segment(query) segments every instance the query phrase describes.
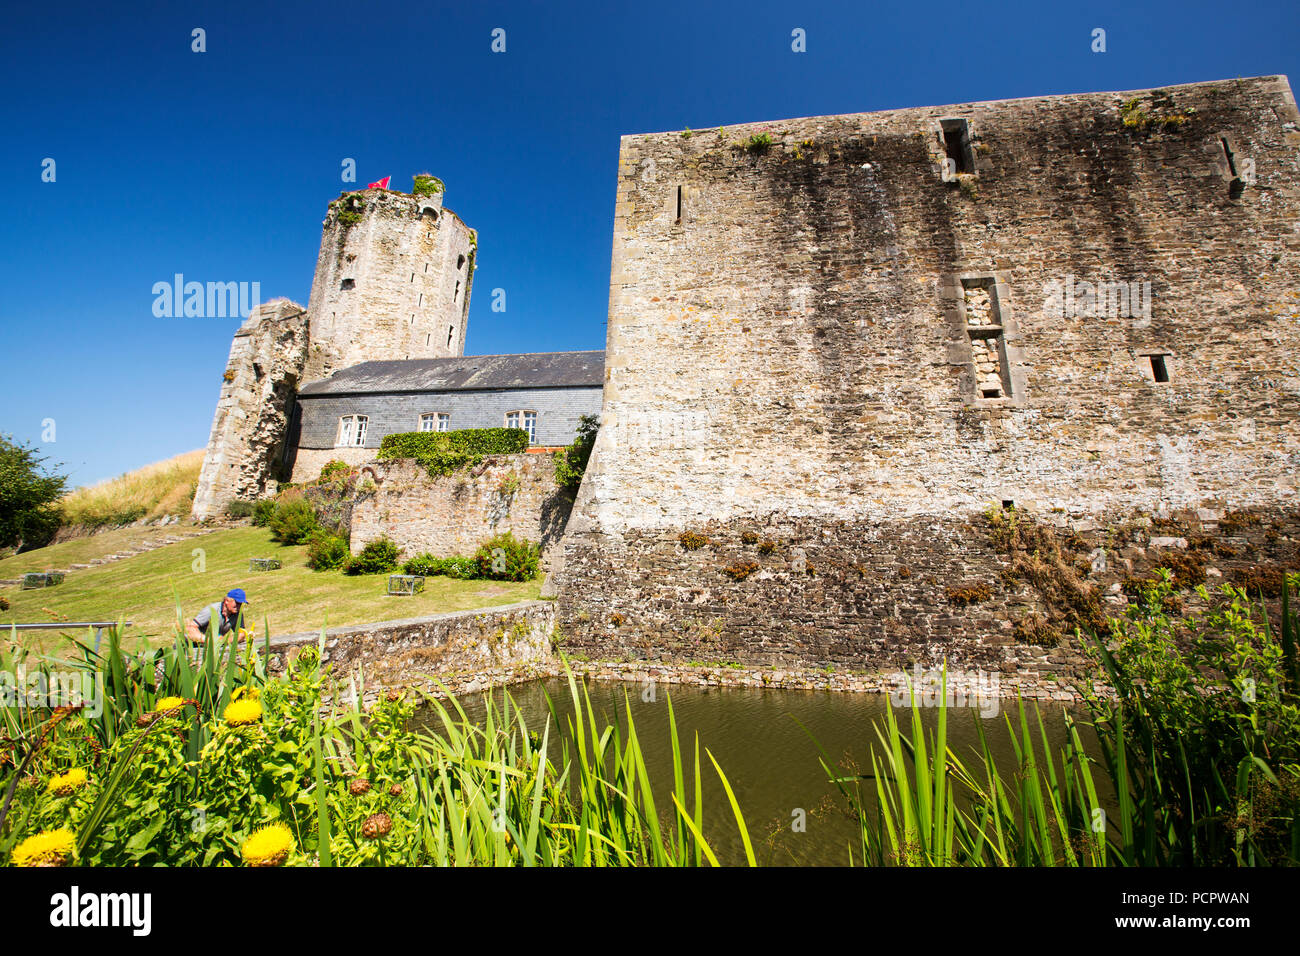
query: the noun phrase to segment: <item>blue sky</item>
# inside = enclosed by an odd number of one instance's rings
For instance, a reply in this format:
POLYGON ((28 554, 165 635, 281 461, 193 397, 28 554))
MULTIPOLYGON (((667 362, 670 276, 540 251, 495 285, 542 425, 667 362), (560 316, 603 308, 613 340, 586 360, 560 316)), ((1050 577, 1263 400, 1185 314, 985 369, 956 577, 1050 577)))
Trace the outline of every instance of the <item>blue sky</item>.
POLYGON ((522 3, 315 3, 260 2, 9 5, 0 42, 0 173, 7 188, 0 228, 1 431, 37 443, 79 486, 205 445, 236 318, 154 318, 152 285, 180 273, 193 280, 260 282, 262 299, 284 294, 306 305, 327 202, 343 190, 342 160, 356 159, 358 186, 390 174, 395 188, 409 189, 411 175, 428 169, 447 183, 446 204, 480 232, 467 353, 603 348, 618 142, 621 134, 1046 94, 1140 88, 1252 75, 1300 73, 1300 3, 1013 3, 925 2, 892 4, 792 2, 596 4, 522 3), (507 290, 507 312, 490 311, 493 288, 507 290), (191 30, 206 30, 206 53, 191 52, 191 30), (506 30, 506 53, 491 52, 492 29, 506 30), (1106 53, 1091 52, 1092 30, 1106 29, 1106 53), (806 30, 807 53, 790 50, 794 28, 806 30), (45 158, 55 159, 55 182, 41 182, 45 158), (43 420, 55 420, 55 442, 42 442, 43 420))

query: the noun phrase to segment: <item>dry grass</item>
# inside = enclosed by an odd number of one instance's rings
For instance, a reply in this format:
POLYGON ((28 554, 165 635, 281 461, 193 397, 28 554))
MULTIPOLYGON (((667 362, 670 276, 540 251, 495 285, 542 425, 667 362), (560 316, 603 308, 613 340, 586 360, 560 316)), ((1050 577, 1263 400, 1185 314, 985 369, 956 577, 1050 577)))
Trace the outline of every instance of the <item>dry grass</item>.
POLYGON ((188 514, 205 452, 200 449, 158 462, 92 486, 80 488, 65 496, 60 503, 65 515, 64 524, 96 526, 127 523, 141 518, 152 519, 174 514, 183 515, 188 514))

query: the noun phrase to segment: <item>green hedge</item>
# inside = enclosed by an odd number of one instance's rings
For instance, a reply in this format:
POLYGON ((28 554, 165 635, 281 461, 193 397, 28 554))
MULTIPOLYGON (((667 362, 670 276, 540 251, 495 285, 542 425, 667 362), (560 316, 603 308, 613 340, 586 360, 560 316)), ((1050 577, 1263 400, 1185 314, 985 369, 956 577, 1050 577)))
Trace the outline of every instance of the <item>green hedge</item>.
POLYGON ((478 563, 474 558, 453 556, 442 558, 436 557, 426 552, 418 555, 405 562, 403 569, 405 574, 427 576, 444 575, 451 578, 465 580, 476 579, 479 575, 478 563))
POLYGON ((409 432, 389 434, 383 438, 378 454, 379 459, 414 458, 422 464, 432 476, 447 475, 461 468, 476 465, 487 455, 518 454, 526 451, 529 445, 527 432, 521 429, 492 428, 488 429, 468 429, 446 432, 409 432))

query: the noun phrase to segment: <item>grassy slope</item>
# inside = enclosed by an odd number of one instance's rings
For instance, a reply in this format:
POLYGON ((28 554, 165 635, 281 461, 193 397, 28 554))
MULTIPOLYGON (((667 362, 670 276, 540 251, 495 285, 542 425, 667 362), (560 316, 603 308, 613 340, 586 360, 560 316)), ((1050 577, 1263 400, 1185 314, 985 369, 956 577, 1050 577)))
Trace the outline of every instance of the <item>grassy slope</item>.
MULTIPOLYGON (((11 603, 11 610, 0 613, 0 627, 11 621, 34 623, 51 620, 43 608, 74 621, 123 617, 132 622, 125 645, 135 650, 143 637, 154 645, 170 640, 176 616, 173 587, 187 618, 235 587, 244 587, 253 603, 249 608, 260 636, 267 618, 272 634, 312 631, 322 627, 356 624, 502 604, 538 597, 541 582, 457 581, 442 577, 428 578, 425 592, 408 598, 387 597, 385 575, 348 577, 339 571, 314 573, 304 565, 306 547, 284 547, 272 542, 267 529, 250 527, 223 530, 98 567, 73 572, 56 588, 24 591, 12 586, 0 590, 11 603), (279 572, 249 573, 249 557, 278 557, 285 565, 279 572), (201 574, 191 569, 196 547, 204 550, 205 570, 201 574)), ((28 647, 53 648, 59 642, 32 632, 19 638, 28 647)))
POLYGON ((151 519, 173 514, 188 515, 204 455, 203 449, 182 454, 161 462, 157 462, 93 486, 76 489, 61 500, 60 505, 64 513, 64 524, 114 524, 143 517, 151 519))
POLYGON ((109 530, 0 559, 0 579, 15 579, 28 572, 40 572, 56 569, 69 569, 72 564, 87 563, 91 560, 127 550, 144 543, 162 540, 195 530, 192 526, 181 524, 161 527, 128 527, 109 530))

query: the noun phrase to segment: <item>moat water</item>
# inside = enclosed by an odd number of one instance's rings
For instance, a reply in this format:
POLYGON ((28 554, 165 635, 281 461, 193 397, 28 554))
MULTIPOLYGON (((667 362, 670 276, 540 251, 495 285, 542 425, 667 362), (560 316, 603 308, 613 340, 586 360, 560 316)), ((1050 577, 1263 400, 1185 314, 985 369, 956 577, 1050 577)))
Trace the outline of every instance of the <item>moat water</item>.
MULTIPOLYGON (((693 807, 693 741, 698 734, 704 795, 704 832, 721 863, 744 864, 744 850, 726 795, 704 749, 710 750, 726 774, 745 817, 759 865, 847 865, 850 851, 860 860, 858 825, 819 761, 818 742, 835 764, 868 773, 871 745, 876 739, 873 723, 883 720, 891 698, 883 694, 658 684, 653 701, 644 700, 641 684, 591 681, 587 685, 599 726, 626 725, 625 698, 629 703, 655 794, 657 809, 670 808, 673 774, 666 689, 670 695, 681 744, 689 807, 693 807), (805 829, 795 830, 801 818, 805 829)), ((498 703, 507 689, 531 729, 540 733, 548 717, 547 694, 566 725, 574 710, 565 680, 544 680, 493 691, 498 703)), ((979 741, 975 722, 981 719, 979 709, 949 709, 948 736, 950 749, 971 767, 979 741)), ((1003 701, 997 716, 983 719, 984 731, 999 765, 1009 771, 1016 765, 1005 716, 1015 717, 1015 700, 1003 701)), ((1068 736, 1062 704, 1040 703, 1051 752, 1057 756, 1068 736)), ((1071 708, 1086 749, 1095 759, 1098 755, 1096 738, 1085 724, 1087 710, 1071 708)), ((484 714, 484 694, 461 697, 468 715, 477 721, 484 714)), ((936 727, 937 710, 922 709, 922 721, 928 732, 936 727)), ((905 732, 911 728, 908 710, 895 711, 905 732)), ((1094 776, 1103 792, 1106 784, 1104 770, 1094 765, 1094 776)), ((1032 702, 1027 708, 1036 742, 1037 728, 1032 702)), ((863 793, 874 792, 874 780, 863 780, 863 793)), ((559 756, 552 727, 551 759, 559 756)))

